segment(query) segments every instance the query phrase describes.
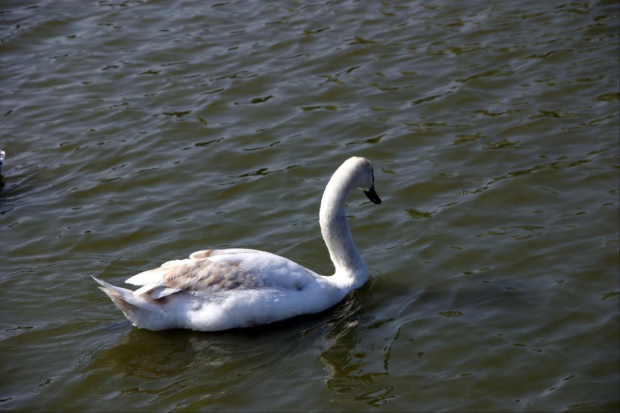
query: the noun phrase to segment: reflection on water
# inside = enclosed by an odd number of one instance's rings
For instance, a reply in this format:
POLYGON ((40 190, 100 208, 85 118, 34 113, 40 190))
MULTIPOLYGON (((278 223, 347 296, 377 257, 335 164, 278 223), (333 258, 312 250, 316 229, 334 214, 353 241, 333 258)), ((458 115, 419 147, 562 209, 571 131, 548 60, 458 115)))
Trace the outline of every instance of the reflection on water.
MULTIPOLYGON (((154 332, 132 328, 125 332, 127 322, 118 323, 113 329, 118 337, 116 342, 107 339, 108 347, 96 350, 83 367, 82 387, 96 389, 94 395, 103 396, 102 390, 113 385, 117 388, 119 398, 127 403, 136 395, 142 395, 152 403, 160 402, 169 405, 177 400, 183 409, 215 408, 224 406, 225 394, 241 391, 255 393, 250 389, 262 385, 272 374, 294 387, 308 379, 295 360, 311 347, 323 366, 321 374, 312 378, 316 385, 322 383, 333 395, 332 400, 337 403, 359 402, 369 406, 381 406, 392 398, 393 386, 381 382, 380 377, 389 378, 391 345, 399 338, 400 333, 392 320, 372 322, 356 295, 348 298, 335 308, 320 314, 298 318, 263 327, 208 334, 182 330, 154 332), (367 331, 374 331, 378 341, 363 339, 367 331), (185 398, 187 394, 199 395, 185 398)), ((258 392, 254 397, 265 397, 258 392)))
POLYGON ((379 377, 389 375, 390 350, 392 342, 398 338, 398 333, 388 337, 390 325, 389 320, 379 321, 366 320, 366 326, 360 323, 359 317, 368 319, 368 315, 363 314, 363 304, 355 300, 348 300, 338 311, 339 315, 325 333, 323 341, 323 348, 320 354, 321 360, 325 366, 327 373, 325 384, 328 390, 337 394, 333 400, 339 403, 346 403, 352 401, 359 401, 374 407, 384 404, 389 397, 391 386, 382 387, 376 382, 379 377), (381 330, 374 331, 372 337, 380 338, 378 343, 368 339, 367 330, 381 330), (377 389, 368 393, 369 388, 377 389), (350 314, 343 318, 342 314, 350 314))

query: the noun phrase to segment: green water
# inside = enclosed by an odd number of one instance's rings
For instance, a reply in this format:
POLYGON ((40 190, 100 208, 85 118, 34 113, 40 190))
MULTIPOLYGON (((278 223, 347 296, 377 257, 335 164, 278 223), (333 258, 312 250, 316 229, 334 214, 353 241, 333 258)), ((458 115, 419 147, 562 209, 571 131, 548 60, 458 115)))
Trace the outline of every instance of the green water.
POLYGON ((311 3, 296 1, 4 1, 0 7, 0 146, 7 152, 0 195, 0 355, 0 411, 616 411, 620 408, 619 141, 619 7, 617 1, 429 1, 414 2, 330 1, 311 3), (92 280, 90 274, 118 285, 132 275, 204 248, 251 247, 283 255, 325 275, 332 267, 318 227, 318 205, 326 182, 340 163, 353 154, 372 159, 382 205, 374 208, 361 193, 350 196, 347 211, 354 239, 371 272, 371 280, 329 311, 257 328, 216 333, 184 331, 150 332, 134 328, 92 280))

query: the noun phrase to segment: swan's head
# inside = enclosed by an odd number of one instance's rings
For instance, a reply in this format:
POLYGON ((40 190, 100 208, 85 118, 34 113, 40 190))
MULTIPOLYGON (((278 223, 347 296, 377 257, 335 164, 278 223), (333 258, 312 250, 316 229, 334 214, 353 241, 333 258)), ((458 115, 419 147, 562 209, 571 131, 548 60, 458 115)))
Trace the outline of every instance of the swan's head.
POLYGON ((380 198, 377 194, 374 187, 374 172, 372 164, 368 159, 361 157, 352 157, 347 160, 343 166, 347 166, 350 170, 354 180, 354 186, 363 191, 367 196, 371 202, 378 205, 382 202, 380 198))

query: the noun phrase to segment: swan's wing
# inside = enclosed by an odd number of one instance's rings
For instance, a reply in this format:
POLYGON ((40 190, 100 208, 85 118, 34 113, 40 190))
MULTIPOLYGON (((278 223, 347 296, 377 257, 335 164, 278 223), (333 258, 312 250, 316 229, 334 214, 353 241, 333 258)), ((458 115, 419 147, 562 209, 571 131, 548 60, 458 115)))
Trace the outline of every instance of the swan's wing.
POLYGON ((239 289, 249 289, 272 288, 287 290, 300 290, 316 279, 314 273, 287 259, 267 252, 247 249, 228 249, 224 250, 207 250, 194 252, 188 259, 168 261, 158 268, 146 271, 129 278, 126 282, 130 284, 141 286, 135 293, 139 295, 149 293, 151 297, 157 299, 179 292, 184 291, 202 294, 209 294, 239 289))

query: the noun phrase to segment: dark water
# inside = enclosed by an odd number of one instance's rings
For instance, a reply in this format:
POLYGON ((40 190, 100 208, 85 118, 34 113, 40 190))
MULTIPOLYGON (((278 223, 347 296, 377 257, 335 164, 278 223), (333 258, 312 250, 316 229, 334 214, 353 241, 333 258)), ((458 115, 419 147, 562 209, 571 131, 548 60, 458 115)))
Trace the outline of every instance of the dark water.
POLYGON ((0 195, 1 371, 0 410, 23 411, 616 411, 620 408, 619 253, 619 7, 616 1, 521 1, 505 2, 428 0, 419 2, 334 1, 319 2, 7 1, 0 6, 1 147, 7 152, 0 195), (375 209, 358 193, 349 198, 348 215, 354 238, 371 271, 371 281, 328 312, 258 328, 217 333, 174 331, 154 333, 133 328, 88 275, 117 284, 141 271, 204 248, 249 247, 281 254, 326 275, 333 271, 318 228, 318 206, 324 185, 337 166, 351 155, 366 156, 375 163, 377 189, 385 203, 375 209))

